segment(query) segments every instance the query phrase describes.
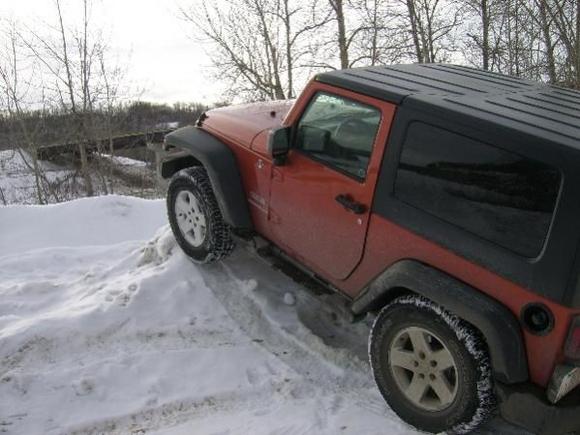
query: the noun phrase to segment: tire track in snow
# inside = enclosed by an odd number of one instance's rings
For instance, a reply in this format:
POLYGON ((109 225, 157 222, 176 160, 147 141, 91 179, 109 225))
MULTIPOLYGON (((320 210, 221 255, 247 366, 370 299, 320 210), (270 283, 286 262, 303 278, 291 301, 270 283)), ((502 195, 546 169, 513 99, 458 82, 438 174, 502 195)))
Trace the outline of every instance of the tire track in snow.
MULTIPOLYGON (((217 417, 221 414, 229 414, 237 410, 242 410, 247 408, 246 404, 249 398, 252 404, 267 405, 272 399, 272 390, 269 386, 249 391, 245 391, 233 394, 209 396, 202 399, 186 399, 173 401, 116 418, 106 419, 97 423, 84 425, 79 425, 66 429, 62 433, 71 435, 122 434, 130 433, 139 434, 182 423, 209 415, 213 415, 217 417)), ((279 388, 284 387, 283 383, 279 383, 279 388)))
MULTIPOLYGON (((325 325, 318 325, 319 319, 305 318, 303 313, 295 312, 297 329, 291 330, 268 317, 268 309, 277 309, 266 305, 274 299, 282 299, 283 294, 268 281, 268 270, 263 263, 253 268, 259 283, 263 277, 266 285, 257 284, 254 290, 240 291, 247 287, 243 279, 227 262, 199 268, 207 284, 242 330, 252 337, 261 333, 265 338, 260 344, 267 350, 275 355, 295 371, 317 386, 317 391, 322 391, 326 394, 338 394, 342 397, 348 397, 350 401, 376 415, 394 419, 399 419, 379 395, 370 373, 370 364, 359 359, 360 354, 357 350, 336 349, 323 343, 322 339, 306 327, 306 322, 310 321, 320 330, 326 330, 325 325), (355 379, 325 372, 323 368, 331 366, 357 375, 355 379), (230 278, 227 286, 223 285, 223 278, 215 279, 224 275, 230 278), (357 361, 352 366, 346 361, 357 361), (280 351, 286 348, 294 352, 280 351)), ((473 434, 490 435, 500 433, 507 435, 532 435, 526 431, 511 425, 497 417, 473 434)), ((324 301, 313 301, 313 297, 304 289, 292 282, 287 282, 288 286, 301 293, 302 297, 310 300, 306 303, 324 304, 324 301)), ((293 311, 294 307, 276 306, 282 310, 293 311)), ((234 263, 239 266, 239 251, 234 263)), ((351 338, 345 345, 353 348, 351 338)), ((361 336, 365 341, 363 345, 366 349, 366 337, 361 336)), ((416 433, 410 427, 408 433, 416 433)), ((254 257, 248 261, 258 261, 254 257)), ((281 273, 274 270, 275 275, 281 273)), ((343 325, 336 328, 350 326, 343 325)), ((277 282, 282 282, 278 277, 277 282)))
POLYGON ((65 336, 58 339, 51 339, 44 337, 34 338, 26 342, 15 352, 3 357, 0 363, 0 379, 11 374, 15 369, 18 374, 34 374, 38 372, 46 371, 47 364, 54 369, 64 365, 84 365, 104 362, 112 358, 116 359, 125 356, 133 356, 141 354, 197 349, 210 349, 218 347, 230 347, 247 346, 253 344, 251 340, 242 341, 235 339, 233 331, 229 330, 217 331, 213 328, 200 328, 193 326, 191 328, 144 330, 129 334, 113 334, 105 336, 101 333, 93 336, 86 336, 82 342, 75 343, 76 335, 65 336))
MULTIPOLYGON (((132 434, 144 434, 158 431, 163 432, 169 428, 208 417, 218 421, 222 418, 238 414, 245 416, 250 413, 255 416, 272 410, 281 405, 286 407, 289 401, 299 403, 305 399, 300 396, 294 397, 294 387, 286 381, 280 381, 267 384, 253 389, 206 397, 202 399, 186 399, 173 401, 116 418, 112 418, 86 425, 78 425, 68 428, 59 428, 58 433, 63 435, 132 434)), ((297 421, 285 426, 283 425, 271 433, 293 435, 309 435, 321 432, 315 429, 324 427, 324 422, 297 421)), ((246 434, 245 430, 238 427, 233 427, 224 431, 219 431, 220 435, 246 434)), ((311 393, 315 392, 316 388, 311 386, 311 393)), ((189 433, 199 433, 192 429, 189 433)), ((318 399, 326 399, 325 396, 318 399)))
MULTIPOLYGON (((267 285, 262 289, 259 284, 255 289, 244 292, 243 289, 248 287, 244 281, 239 279, 226 263, 206 266, 199 269, 206 283, 231 317, 249 337, 260 338, 259 344, 268 352, 274 355, 310 384, 316 385, 317 389, 327 394, 339 394, 347 396, 377 415, 383 416, 392 412, 379 395, 371 378, 368 363, 360 360, 358 356, 346 349, 333 348, 327 345, 300 321, 294 307, 290 307, 283 304, 270 304, 277 296, 280 300, 282 295, 276 295, 276 290, 267 285), (272 319, 271 315, 290 320, 281 324, 272 319)), ((262 269, 266 266, 260 264, 253 272, 257 273, 258 281, 268 274, 262 269)))

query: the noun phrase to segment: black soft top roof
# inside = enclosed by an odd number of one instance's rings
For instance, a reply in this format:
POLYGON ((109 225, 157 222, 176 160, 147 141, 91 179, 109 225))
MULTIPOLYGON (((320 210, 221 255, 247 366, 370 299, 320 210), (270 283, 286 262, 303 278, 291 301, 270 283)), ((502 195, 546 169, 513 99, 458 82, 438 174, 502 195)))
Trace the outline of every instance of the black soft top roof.
POLYGON ((417 64, 411 65, 379 66, 332 71, 319 74, 316 80, 401 105, 439 113, 443 116, 454 115, 466 116, 531 135, 580 150, 580 92, 537 83, 499 74, 456 65, 438 64, 417 64))

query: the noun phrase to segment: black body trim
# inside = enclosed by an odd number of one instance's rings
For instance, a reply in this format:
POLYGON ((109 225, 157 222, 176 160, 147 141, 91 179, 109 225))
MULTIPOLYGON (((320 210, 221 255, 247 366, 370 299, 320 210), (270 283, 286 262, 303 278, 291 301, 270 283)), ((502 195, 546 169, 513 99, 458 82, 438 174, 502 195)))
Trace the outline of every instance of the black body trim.
MULTIPOLYGON (((580 258, 576 258, 580 237, 580 226, 577 221, 580 211, 580 202, 576 200, 580 195, 580 154, 577 150, 553 147, 536 137, 519 133, 470 116, 466 114, 447 119, 436 113, 407 108, 403 105, 397 112, 383 161, 372 206, 373 212, 477 264, 523 287, 565 306, 574 307, 580 302, 576 290, 578 273, 573 272, 580 270, 580 258), (537 258, 531 259, 523 257, 404 202, 394 196, 394 186, 401 153, 409 125, 417 121, 429 124, 484 143, 542 162, 559 169, 562 174, 562 183, 555 213, 543 250, 537 258)), ((444 147, 445 143, 437 137, 432 137, 434 147, 444 147)))
POLYGON ((527 360, 520 326, 517 320, 505 306, 462 282, 438 270, 414 260, 402 260, 391 266, 370 284, 362 295, 353 302, 351 309, 356 315, 377 308, 391 292, 397 293, 401 288, 408 289, 425 296, 474 326, 483 334, 488 344, 495 378, 504 383, 514 383, 525 382, 528 378, 527 360))
MULTIPOLYGON (((236 229, 252 229, 253 227, 241 178, 235 156, 228 146, 210 134, 196 127, 188 126, 177 130, 167 135, 165 139, 167 145, 186 150, 198 161, 203 165, 208 174, 222 214, 225 222, 236 229)), ((164 177, 167 171, 163 167, 169 167, 171 160, 162 163, 161 173, 164 177)))
POLYGON ((195 166, 201 166, 201 163, 188 152, 180 149, 179 151, 173 151, 163 157, 158 168, 158 172, 161 178, 168 180, 176 173, 183 169, 195 166))

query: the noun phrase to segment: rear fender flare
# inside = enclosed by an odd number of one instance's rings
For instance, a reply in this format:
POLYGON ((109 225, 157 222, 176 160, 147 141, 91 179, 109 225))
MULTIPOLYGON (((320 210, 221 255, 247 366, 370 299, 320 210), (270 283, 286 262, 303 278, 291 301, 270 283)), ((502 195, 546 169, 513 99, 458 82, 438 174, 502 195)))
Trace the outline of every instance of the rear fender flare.
POLYGON ((406 289, 424 296, 476 327, 486 339, 490 353, 495 378, 501 382, 510 384, 524 382, 528 379, 529 375, 524 343, 520 326, 515 316, 503 305, 485 294, 439 270, 414 260, 401 260, 390 267, 372 282, 361 296, 354 301, 351 308, 355 314, 360 314, 380 308, 394 298, 401 294, 401 289, 406 289))

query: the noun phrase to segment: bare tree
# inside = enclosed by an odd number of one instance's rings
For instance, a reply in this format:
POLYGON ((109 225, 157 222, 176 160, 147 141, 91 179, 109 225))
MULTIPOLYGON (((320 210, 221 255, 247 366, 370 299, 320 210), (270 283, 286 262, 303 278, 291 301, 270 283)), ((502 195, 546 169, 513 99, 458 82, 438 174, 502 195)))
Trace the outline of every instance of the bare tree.
POLYGON ((549 16, 546 2, 542 0, 535 0, 535 7, 537 8, 538 14, 532 12, 532 16, 537 16, 536 20, 541 28, 546 49, 546 61, 549 80, 550 84, 556 84, 558 80, 556 68, 556 62, 555 53, 556 45, 554 41, 552 29, 553 27, 553 22, 552 17, 549 16))
POLYGON ((280 73, 283 62, 280 56, 278 36, 279 30, 276 26, 276 22, 266 13, 267 3, 261 0, 232 0, 225 10, 212 3, 200 2, 181 10, 183 17, 194 26, 197 36, 211 44, 208 52, 215 67, 220 70, 220 77, 230 79, 232 92, 240 92, 259 99, 264 98, 284 98, 285 94, 280 73))
POLYGON ((301 4, 291 0, 281 0, 281 12, 275 10, 274 14, 282 21, 285 33, 286 62, 287 74, 287 97, 292 99, 295 95, 295 91, 294 76, 297 69, 299 68, 304 57, 309 54, 305 48, 304 39, 309 37, 315 32, 322 28, 330 20, 328 15, 324 16, 318 9, 316 0, 309 4, 301 4))
POLYGON ((466 42, 467 48, 465 54, 469 61, 485 70, 493 70, 496 63, 496 59, 498 51, 498 40, 494 31, 497 24, 497 20, 501 12, 500 5, 502 0, 465 0, 456 3, 467 16, 466 42))
POLYGON ((490 69, 503 73, 520 77, 538 80, 544 79, 544 71, 545 53, 541 29, 536 23, 537 12, 528 8, 532 3, 526 0, 507 0, 495 3, 494 18, 491 22, 490 33, 494 41, 492 62, 490 69))
POLYGON ((334 14, 334 18, 337 25, 337 30, 336 35, 337 39, 340 64, 340 69, 345 69, 350 67, 349 56, 349 47, 357 32, 355 29, 347 39, 347 37, 345 9, 344 0, 328 0, 334 14))
POLYGON ((405 59, 408 43, 405 33, 402 29, 402 22, 401 17, 393 3, 379 0, 352 0, 349 4, 358 25, 356 34, 350 45, 350 66, 387 64, 398 63, 405 59))
POLYGON ((426 62, 425 57, 424 49, 423 47, 419 24, 418 14, 416 10, 416 2, 413 0, 405 0, 408 14, 407 13, 407 18, 409 22, 411 36, 413 41, 417 62, 422 63, 426 62))
POLYGON ((573 88, 580 89, 580 0, 537 0, 541 9, 546 15, 546 24, 545 35, 547 36, 553 31, 555 36, 561 47, 561 58, 560 65, 563 84, 573 88))
POLYGON ((398 0, 406 9, 406 19, 408 23, 408 30, 413 43, 416 60, 420 63, 430 63, 447 60, 450 54, 455 48, 453 33, 457 29, 460 22, 461 13, 452 3, 441 0, 398 0))
MULTIPOLYGON (((320 47, 329 54, 338 58, 338 68, 344 69, 367 64, 375 65, 381 62, 391 63, 401 59, 401 47, 404 43, 400 33, 400 17, 392 6, 391 2, 376 0, 328 0, 329 9, 327 14, 329 23, 333 26, 325 26, 326 38, 319 42, 320 47)), ((324 68, 336 68, 327 55, 323 63, 317 58, 313 65, 324 68)))
POLYGON ((309 36, 328 21, 319 10, 316 3, 301 3, 291 0, 229 0, 225 6, 198 0, 188 6, 180 8, 182 17, 193 26, 195 39, 206 44, 208 53, 222 81, 226 79, 230 86, 229 97, 241 97, 245 99, 277 99, 292 98, 295 94, 296 76, 307 62, 303 59, 310 52, 307 48, 309 36))
MULTIPOLYGON (((0 47, 0 88, 2 95, 1 101, 9 117, 18 127, 18 131, 12 133, 8 132, 8 138, 22 161, 32 173, 34 178, 36 199, 39 204, 47 203, 49 194, 53 195, 55 200, 59 199, 39 163, 38 154, 37 131, 25 121, 28 109, 26 101, 30 97, 29 93, 31 85, 34 79, 34 65, 22 66, 21 61, 23 57, 19 52, 19 37, 15 22, 8 22, 3 30, 5 45, 0 47)), ((3 203, 7 202, 2 191, 3 203)))
POLYGON ((94 182, 93 175, 100 181, 99 192, 108 193, 108 183, 99 159, 90 160, 90 149, 96 146, 100 148, 101 140, 107 133, 107 125, 101 125, 95 113, 110 108, 116 96, 117 87, 113 81, 120 78, 114 68, 110 69, 107 63, 108 50, 100 29, 93 24, 91 15, 92 5, 91 0, 82 0, 79 18, 69 23, 64 13, 63 0, 54 0, 55 25, 46 25, 41 31, 31 30, 22 40, 41 66, 47 85, 44 91, 51 100, 51 105, 62 113, 71 115, 65 118, 72 121, 67 127, 68 135, 61 138, 61 142, 74 144, 79 157, 82 180, 82 188, 89 197, 97 192, 94 182))

